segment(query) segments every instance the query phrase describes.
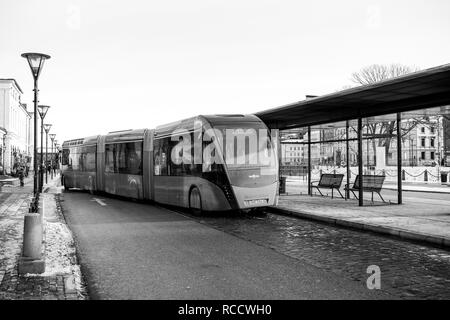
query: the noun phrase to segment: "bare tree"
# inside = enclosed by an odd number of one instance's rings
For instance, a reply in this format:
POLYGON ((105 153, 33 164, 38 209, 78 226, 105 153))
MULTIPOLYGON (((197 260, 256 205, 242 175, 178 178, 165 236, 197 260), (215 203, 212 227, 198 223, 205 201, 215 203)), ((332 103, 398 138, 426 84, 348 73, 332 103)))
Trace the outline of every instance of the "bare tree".
POLYGON ((357 84, 364 85, 376 83, 385 80, 397 77, 408 74, 414 72, 419 71, 419 68, 415 66, 408 66, 399 64, 383 65, 377 64, 373 64, 363 68, 358 72, 352 73, 351 81, 357 84))
MULTIPOLYGON (((421 70, 415 66, 408 66, 400 64, 394 64, 386 65, 374 64, 363 68, 358 72, 352 73, 351 81, 359 85, 368 85, 415 72, 421 70)), ((384 146, 386 151, 386 158, 388 156, 392 138, 395 136, 396 121, 385 121, 383 122, 366 124, 369 135, 379 137, 378 142, 379 147, 384 146)), ((401 140, 404 137, 420 123, 424 123, 423 119, 413 119, 413 121, 408 121, 401 129, 401 140)), ((372 146, 375 158, 376 140, 372 138, 372 146)))

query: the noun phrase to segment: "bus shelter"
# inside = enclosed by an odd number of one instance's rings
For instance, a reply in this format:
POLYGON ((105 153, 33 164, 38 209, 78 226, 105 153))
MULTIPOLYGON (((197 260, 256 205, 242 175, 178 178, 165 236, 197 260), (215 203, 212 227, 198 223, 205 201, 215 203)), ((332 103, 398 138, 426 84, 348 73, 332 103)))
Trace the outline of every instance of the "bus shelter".
MULTIPOLYGON (((349 186, 345 192, 345 198, 349 198, 351 192, 356 192, 359 206, 364 205, 364 179, 359 178, 359 190, 349 190, 354 181, 352 177, 366 175, 395 177, 398 204, 402 203, 402 184, 405 179, 405 171, 402 167, 428 161, 440 165, 444 161, 445 152, 420 151, 432 142, 437 145, 438 150, 442 150, 446 142, 445 133, 439 130, 450 118, 450 64, 448 64, 373 84, 361 86, 255 113, 272 129, 284 130, 302 127, 301 149, 305 159, 304 167, 307 173, 308 194, 312 195, 311 185, 314 166, 326 165, 328 158, 314 156, 317 151, 326 153, 327 145, 338 146, 339 154, 334 154, 334 162, 339 162, 337 170, 345 176, 345 185, 349 186), (430 134, 431 138, 422 136, 420 130, 426 127, 429 134, 432 128, 437 128, 437 132, 430 134), (385 169, 395 167, 395 172, 385 169), (428 139, 423 146, 419 145, 428 139)), ((425 170, 425 178, 431 173, 425 170)), ((412 174, 408 170, 406 174, 412 174)))

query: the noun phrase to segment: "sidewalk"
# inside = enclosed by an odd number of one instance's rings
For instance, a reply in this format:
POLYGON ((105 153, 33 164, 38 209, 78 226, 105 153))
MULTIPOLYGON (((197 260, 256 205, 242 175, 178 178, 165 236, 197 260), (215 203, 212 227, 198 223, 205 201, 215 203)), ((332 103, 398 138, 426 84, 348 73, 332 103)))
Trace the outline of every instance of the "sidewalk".
MULTIPOLYGON (((450 183, 448 184, 420 182, 408 182, 402 181, 402 187, 403 191, 421 192, 440 193, 446 193, 450 194, 450 183)), ((304 177, 291 176, 287 176, 287 182, 291 187, 303 189, 304 192, 307 192, 307 181, 304 177)), ((383 189, 390 190, 397 190, 397 183, 390 181, 385 181, 383 185, 383 189)), ((343 184, 347 183, 344 180, 343 184)))
POLYGON ((337 198, 301 195, 281 195, 277 206, 271 208, 276 212, 298 216, 304 218, 365 230, 397 236, 406 239, 423 241, 444 246, 450 246, 450 200, 434 199, 419 199, 409 198, 406 204, 399 205, 376 202, 372 206, 368 200, 367 206, 359 207, 357 201, 337 198))
MULTIPOLYGON (((450 194, 450 185, 445 184, 418 182, 402 182, 402 191, 422 192, 437 193, 441 193, 450 194)), ((397 184, 392 182, 385 182, 382 189, 393 190, 397 190, 397 184)))
POLYGON ((33 182, 32 178, 27 178, 24 187, 10 186, 4 187, 0 195, 0 300, 9 299, 58 300, 82 300, 87 298, 85 287, 82 281, 81 274, 75 252, 75 247, 71 233, 64 221, 57 201, 60 191, 58 175, 44 187, 44 193, 40 194, 43 200, 45 261, 46 267, 44 274, 36 275, 32 274, 18 275, 18 260, 21 254, 23 239, 24 214, 28 212, 28 206, 32 196, 33 182))

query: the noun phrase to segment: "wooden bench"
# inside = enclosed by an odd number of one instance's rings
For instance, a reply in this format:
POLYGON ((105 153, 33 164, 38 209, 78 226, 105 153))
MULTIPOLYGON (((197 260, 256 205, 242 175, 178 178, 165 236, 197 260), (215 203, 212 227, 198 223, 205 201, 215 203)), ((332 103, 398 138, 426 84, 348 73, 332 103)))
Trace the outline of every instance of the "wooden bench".
POLYGON ((311 184, 311 188, 316 188, 323 197, 322 191, 321 193, 320 188, 329 189, 331 189, 332 195, 332 199, 334 196, 334 189, 335 189, 339 192, 340 196, 344 199, 343 195, 342 194, 339 189, 340 189, 344 176, 343 174, 322 174, 319 181, 312 181, 311 184))
MULTIPOLYGON (((373 203, 373 193, 376 192, 379 196, 383 202, 386 202, 383 198, 380 193, 385 179, 385 175, 362 175, 363 179, 363 191, 371 192, 372 196, 371 200, 373 203)), ((357 175, 353 184, 352 188, 349 188, 349 185, 345 184, 344 190, 348 190, 352 192, 357 200, 358 198, 354 191, 359 191, 360 189, 360 175, 357 175)))

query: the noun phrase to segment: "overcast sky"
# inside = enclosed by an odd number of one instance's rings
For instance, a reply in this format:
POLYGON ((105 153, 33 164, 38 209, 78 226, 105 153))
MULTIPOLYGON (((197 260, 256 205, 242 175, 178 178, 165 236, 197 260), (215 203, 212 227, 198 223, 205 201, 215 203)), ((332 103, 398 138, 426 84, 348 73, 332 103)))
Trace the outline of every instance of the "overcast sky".
POLYGON ((132 128, 148 128, 200 114, 229 113, 250 113, 301 100, 308 94, 320 95, 336 91, 349 84, 351 73, 371 63, 401 63, 425 68, 450 63, 450 0, 406 1, 351 1, 215 0, 165 1, 35 0, 0 0, 0 78, 15 78, 24 92, 23 101, 32 107, 32 78, 27 62, 19 55, 24 52, 43 52, 53 57, 46 63, 39 80, 40 103, 51 105, 46 121, 53 124, 58 141, 132 128))

